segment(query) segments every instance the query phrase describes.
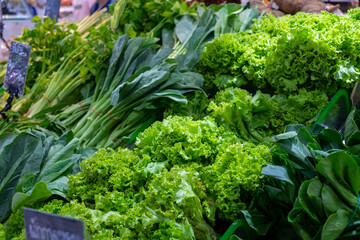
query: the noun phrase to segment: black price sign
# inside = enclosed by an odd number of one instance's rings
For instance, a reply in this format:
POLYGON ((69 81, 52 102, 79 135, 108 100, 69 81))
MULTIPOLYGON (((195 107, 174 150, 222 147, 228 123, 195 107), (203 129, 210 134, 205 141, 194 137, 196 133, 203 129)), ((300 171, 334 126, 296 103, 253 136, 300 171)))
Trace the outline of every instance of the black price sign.
POLYGON ((11 44, 6 74, 5 76, 4 87, 8 92, 13 91, 16 95, 21 96, 23 95, 28 67, 29 60, 31 47, 14 41, 11 44))
POLYGON ((84 240, 84 226, 82 221, 70 218, 38 211, 32 209, 24 208, 24 219, 26 234, 26 240, 84 240))
POLYGON ((45 11, 45 15, 51 18, 51 19, 56 18, 56 20, 59 16, 59 12, 60 8, 61 0, 47 0, 45 11))

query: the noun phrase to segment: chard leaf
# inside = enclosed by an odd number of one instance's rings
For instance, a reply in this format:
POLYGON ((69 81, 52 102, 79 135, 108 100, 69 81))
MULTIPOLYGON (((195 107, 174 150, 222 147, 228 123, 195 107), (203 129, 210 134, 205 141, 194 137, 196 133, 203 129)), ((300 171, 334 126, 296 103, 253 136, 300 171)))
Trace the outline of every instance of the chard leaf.
POLYGON ((0 153, 4 151, 2 150, 9 144, 13 141, 16 136, 16 135, 8 133, 4 133, 0 135, 0 153))
POLYGON ((75 150, 79 143, 79 139, 73 138, 66 146, 60 145, 54 145, 53 147, 57 149, 55 153, 51 155, 49 154, 45 159, 42 164, 41 171, 38 177, 38 179, 42 179, 46 174, 48 170, 49 169, 60 160, 69 158, 73 155, 73 151, 75 150))
POLYGON ((189 16, 188 15, 184 15, 176 25, 175 30, 177 37, 181 43, 185 43, 189 38, 195 30, 197 26, 196 22, 189 16))
POLYGON ((17 185, 20 178, 26 174, 39 172, 41 163, 44 156, 44 151, 40 139, 29 133, 20 133, 13 141, 13 142, 7 145, 0 154, 0 222, 2 222, 9 216, 11 209, 11 197, 15 194, 17 185))
POLYGON ((257 19, 259 17, 259 13, 256 8, 248 8, 250 9, 245 9, 244 11, 240 13, 239 17, 240 23, 240 28, 238 28, 235 24, 235 31, 244 31, 250 27, 252 25, 253 19, 257 19))
POLYGON ((272 222, 265 216, 255 211, 249 210, 243 210, 245 211, 240 211, 242 212, 244 216, 246 221, 250 227, 256 231, 259 235, 264 235, 267 233, 271 226, 272 222))
POLYGON ((287 182, 293 185, 295 185, 294 184, 290 178, 287 171, 287 168, 280 166, 270 165, 270 164, 268 165, 262 169, 261 173, 268 176, 272 177, 278 180, 287 182))
POLYGON ((30 195, 24 193, 18 192, 14 195, 11 202, 12 204, 12 210, 14 211, 18 208, 22 206, 26 203, 27 204, 33 204, 39 202, 45 201, 47 199, 51 196, 52 196, 52 192, 48 189, 47 184, 44 182, 38 182, 34 187, 30 195))
POLYGON ((325 151, 336 149, 342 149, 346 146, 344 146, 342 138, 340 134, 337 130, 331 129, 323 129, 316 137, 318 138, 320 143, 325 151))
POLYGON ((173 35, 175 31, 170 29, 164 28, 163 27, 161 35, 162 43, 162 49, 172 49, 174 47, 175 43, 173 35))
POLYGON ((324 184, 323 188, 322 189, 321 196, 323 203, 325 215, 328 217, 332 214, 336 212, 340 209, 345 209, 349 211, 353 211, 342 201, 341 201, 338 195, 334 190, 334 189, 327 184, 324 184))
POLYGON ((129 37, 125 34, 118 38, 114 45, 112 55, 110 59, 110 62, 107 75, 105 80, 104 83, 104 91, 106 91, 107 90, 109 85, 109 81, 113 79, 116 73, 117 67, 119 63, 118 62, 128 41, 129 37))
POLYGON ((325 223, 321 234, 321 240, 333 240, 338 239, 338 238, 347 226, 350 217, 350 213, 344 210, 340 209, 337 212, 329 216, 329 217, 325 223))
POLYGON ((316 167, 317 171, 327 180, 332 188, 351 206, 355 208, 357 204, 357 197, 360 185, 360 177, 359 168, 356 162, 352 156, 344 151, 339 151, 329 155, 328 157, 318 163, 316 167))

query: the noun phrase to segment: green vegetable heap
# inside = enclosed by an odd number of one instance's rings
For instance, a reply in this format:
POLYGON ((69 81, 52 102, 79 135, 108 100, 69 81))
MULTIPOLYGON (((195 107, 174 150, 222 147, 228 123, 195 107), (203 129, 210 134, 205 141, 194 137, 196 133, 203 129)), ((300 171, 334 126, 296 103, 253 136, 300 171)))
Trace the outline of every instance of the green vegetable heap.
POLYGON ((314 14, 299 13, 294 16, 289 15, 279 18, 272 16, 260 19, 252 26, 250 31, 224 35, 207 44, 197 67, 198 71, 204 75, 206 81, 205 85, 210 92, 227 87, 242 87, 251 91, 261 90, 266 93, 287 94, 298 93, 300 89, 313 90, 320 90, 327 94, 333 94, 340 88, 350 89, 359 78, 359 50, 357 46, 360 42, 360 36, 358 31, 359 17, 359 9, 350 10, 348 15, 340 16, 324 12, 320 15, 314 14))

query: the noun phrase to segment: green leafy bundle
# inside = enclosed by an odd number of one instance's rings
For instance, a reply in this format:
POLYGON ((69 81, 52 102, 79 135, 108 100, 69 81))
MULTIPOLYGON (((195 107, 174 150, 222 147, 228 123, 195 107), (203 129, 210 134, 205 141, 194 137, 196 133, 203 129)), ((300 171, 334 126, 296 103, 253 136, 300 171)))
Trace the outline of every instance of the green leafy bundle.
POLYGON ((238 88, 229 88, 218 92, 214 99, 209 105, 210 115, 214 117, 220 124, 224 124, 234 130, 241 139, 250 141, 260 142, 269 137, 283 132, 286 125, 300 123, 305 123, 310 127, 313 123, 317 113, 328 103, 326 95, 318 91, 307 92, 306 90, 301 90, 299 94, 286 97, 283 95, 275 95, 271 97, 269 94, 264 94, 259 91, 253 96, 246 91, 238 88))
POLYGON ((359 148, 360 143, 358 139, 359 129, 359 111, 354 109, 348 117, 345 123, 344 142, 339 132, 331 129, 325 129, 313 136, 303 125, 293 125, 287 127, 285 133, 275 136, 273 139, 282 150, 276 149, 273 153, 273 164, 263 168, 262 173, 267 176, 262 187, 258 190, 252 210, 243 211, 245 221, 249 229, 258 235, 279 236, 287 229, 304 239, 353 239, 359 237, 359 198, 360 170, 359 165, 360 161, 359 148))
POLYGON ((127 35, 124 35, 116 41, 110 61, 109 69, 106 74, 102 75, 96 87, 94 95, 91 100, 90 109, 80 120, 74 128, 75 136, 79 137, 83 144, 87 146, 108 147, 108 146, 115 147, 127 142, 129 136, 141 127, 145 121, 153 116, 161 115, 169 100, 172 101, 186 103, 186 99, 183 94, 195 91, 202 91, 203 79, 201 75, 191 72, 192 65, 197 62, 198 58, 197 54, 190 53, 177 59, 164 59, 171 53, 171 49, 162 49, 156 52, 157 46, 154 40, 139 37, 130 39, 127 35), (97 128, 99 131, 92 131, 97 128))
POLYGON ((36 83, 40 76, 59 63, 65 58, 77 47, 82 44, 83 41, 80 34, 76 32, 77 26, 76 24, 71 24, 67 25, 61 24, 57 24, 56 21, 49 18, 44 18, 44 22, 40 17, 36 17, 32 20, 35 24, 34 28, 30 29, 25 29, 23 34, 14 40, 31 46, 31 53, 30 58, 26 85, 30 88, 36 83))
POLYGON ((1 211, 0 218, 0 222, 4 222, 9 216, 11 212, 21 207, 25 204, 33 204, 40 203, 55 195, 65 198, 68 186, 68 174, 80 172, 79 164, 83 159, 91 156, 95 151, 91 149, 86 150, 81 150, 78 145, 79 141, 73 137, 72 133, 65 134, 58 139, 52 136, 48 137, 43 133, 36 131, 28 131, 18 135, 8 134, 2 134, 0 137, 1 141, 0 148, 0 162, 2 167, 0 173, 0 194, 1 198, 0 205, 1 211))
POLYGON ((194 17, 197 17, 197 9, 198 3, 192 4, 190 7, 186 2, 179 0, 174 0, 166 1, 162 0, 158 1, 154 0, 150 1, 138 0, 133 1, 123 0, 119 0, 115 6, 113 19, 111 25, 123 34, 127 34, 131 37, 135 37, 139 36, 144 37, 148 36, 153 37, 159 36, 162 28, 173 28, 175 23, 175 18, 180 15, 187 14, 194 17))
POLYGON ((106 71, 108 66, 107 63, 118 35, 119 34, 109 28, 104 24, 89 30, 90 36, 78 46, 73 46, 70 53, 66 55, 59 65, 56 71, 51 71, 43 74, 28 97, 37 99, 31 106, 27 114, 29 118, 42 111, 57 105, 67 105, 78 101, 80 96, 86 98, 92 94, 92 90, 94 83, 98 81, 103 71, 106 71), (38 85, 45 83, 46 89, 37 89, 38 85))
POLYGON ((85 43, 80 34, 76 31, 79 27, 75 24, 59 24, 49 18, 44 18, 44 21, 39 17, 34 17, 32 21, 36 23, 33 29, 25 29, 23 34, 14 40, 31 46, 31 51, 26 84, 25 97, 21 98, 14 104, 13 109, 21 113, 27 111, 31 104, 41 98, 49 83, 49 80, 58 69, 60 65, 72 52, 76 48, 85 43))
POLYGON ((358 21, 357 17, 359 9, 351 10, 348 15, 340 16, 324 12, 319 15, 302 13, 276 18, 271 15, 256 22, 249 31, 236 34, 223 35, 206 45, 199 64, 197 68, 199 72, 203 74, 206 80, 205 85, 210 93, 229 86, 245 88, 250 91, 261 90, 267 93, 288 94, 297 93, 303 88, 310 90, 319 90, 329 95, 333 94, 340 88, 350 89, 359 78, 358 66, 359 52, 357 45, 360 40, 360 36, 357 30, 358 21))

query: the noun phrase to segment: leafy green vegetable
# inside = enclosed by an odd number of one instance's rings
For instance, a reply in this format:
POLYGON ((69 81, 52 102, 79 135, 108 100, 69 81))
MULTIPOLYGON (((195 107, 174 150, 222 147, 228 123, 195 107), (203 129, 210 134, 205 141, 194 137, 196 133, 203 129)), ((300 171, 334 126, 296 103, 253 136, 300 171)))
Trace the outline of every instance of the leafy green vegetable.
POLYGON ((1 166, 0 177, 1 181, 0 190, 0 207, 1 211, 0 218, 0 223, 7 219, 11 212, 11 199, 16 191, 16 186, 18 183, 20 178, 29 173, 38 173, 41 165, 44 153, 43 146, 40 141, 35 135, 27 133, 22 133, 15 138, 11 143, 4 147, 0 155, 0 162, 1 166))
POLYGON ((286 125, 298 123, 305 123, 310 126, 314 120, 314 118, 321 108, 325 106, 327 102, 327 96, 316 91, 312 92, 302 91, 297 95, 292 95, 288 97, 281 95, 276 95, 272 96, 264 94, 259 91, 253 96, 249 94, 246 90, 235 88, 229 88, 218 92, 214 99, 209 105, 210 115, 216 118, 219 123, 229 127, 237 132, 238 136, 244 140, 249 140, 257 142, 262 141, 268 137, 283 132, 286 125))
POLYGON ((202 50, 206 42, 210 41, 214 38, 226 33, 232 33, 247 30, 251 25, 253 20, 259 17, 256 9, 247 9, 243 6, 238 4, 227 4, 217 7, 214 5, 206 9, 198 8, 199 20, 194 19, 187 15, 183 15, 178 21, 175 21, 175 33, 178 40, 174 47, 174 51, 171 55, 171 57, 175 57, 181 54, 185 54, 189 51, 193 51, 202 50))
MULTIPOLYGON (((234 133, 228 131, 222 127, 218 127, 214 120, 208 117, 202 120, 194 121, 189 117, 174 116, 155 123, 138 136, 134 150, 120 148, 116 151, 109 149, 100 149, 96 154, 80 163, 82 171, 69 177, 67 196, 69 204, 55 199, 45 205, 35 201, 44 194, 37 194, 45 189, 40 183, 35 185, 31 194, 22 202, 22 194, 18 194, 17 198, 19 202, 47 212, 83 219, 93 239, 109 238, 114 239, 154 238, 193 239, 216 239, 213 227, 219 222, 230 222, 242 215, 239 209, 247 209, 251 204, 253 195, 262 184, 263 177, 260 173, 263 166, 271 162, 270 149, 264 145, 255 145, 251 143, 240 143, 234 133)), ((15 213, 6 223, 7 235, 12 237, 21 236, 21 230, 17 226, 20 212, 15 209, 15 213)), ((25 189, 32 186, 36 179, 30 175, 17 186, 25 189)), ((55 150, 57 157, 67 159, 61 152, 55 150)), ((62 141, 69 137, 64 137, 62 141)))
POLYGON ((264 145, 260 145, 256 146, 250 143, 237 143, 238 140, 233 133, 228 132, 222 127, 218 128, 211 118, 206 118, 200 121, 192 121, 187 117, 170 117, 161 122, 157 122, 138 136, 136 143, 137 147, 135 150, 143 156, 149 157, 152 161, 162 162, 166 161, 170 166, 177 165, 190 165, 199 171, 201 180, 206 186, 209 195, 203 204, 205 208, 206 216, 211 222, 215 222, 215 214, 220 219, 227 221, 234 221, 240 214, 239 209, 245 209, 251 201, 253 192, 258 188, 261 181, 261 169, 266 163, 270 163, 271 159, 270 151, 268 147, 264 145), (201 166, 194 165, 194 161, 201 166))
POLYGON ((345 143, 338 131, 330 129, 324 129, 316 135, 311 133, 302 125, 292 125, 287 127, 285 132, 272 138, 288 154, 285 154, 278 150, 273 151, 273 165, 269 165, 262 169, 262 173, 270 178, 265 178, 263 187, 258 190, 256 199, 253 203, 254 210, 249 214, 256 216, 260 214, 264 219, 263 223, 249 224, 255 233, 269 236, 278 230, 278 225, 288 227, 290 223, 293 229, 302 239, 347 239, 356 238, 359 234, 357 227, 360 215, 358 211, 360 181, 359 158, 356 137, 350 137, 355 135, 358 130, 357 121, 357 110, 353 109, 345 124, 345 143), (259 233, 258 229, 263 227, 270 223, 270 228, 264 233, 259 233), (287 221, 280 220, 287 215, 287 221))
POLYGON ((216 156, 222 147, 226 146, 226 143, 235 143, 237 139, 234 134, 231 133, 222 128, 218 128, 215 122, 210 118, 205 118, 204 120, 194 121, 188 117, 169 117, 161 122, 156 122, 142 133, 140 133, 136 141, 137 148, 135 151, 142 155, 148 155, 152 161, 162 162, 167 161, 172 165, 196 162, 205 165, 212 164, 214 161, 216 156))
POLYGON ((135 1, 119 0, 115 6, 114 17, 112 20, 112 27, 116 28, 123 34, 127 34, 132 37, 158 36, 162 28, 171 28, 174 26, 174 22, 177 16, 185 14, 188 14, 194 17, 197 16, 196 12, 198 4, 196 2, 189 7, 187 3, 180 0, 160 1, 153 1, 135 0, 135 1))
POLYGON ((67 176, 73 173, 77 173, 80 169, 75 167, 80 162, 94 153, 94 149, 89 149, 80 151, 78 148, 78 140, 73 138, 71 133, 66 134, 61 137, 56 139, 52 136, 48 137, 44 134, 33 130, 31 131, 22 133, 17 136, 6 134, 0 136, 4 141, 2 147, 0 144, 0 162, 2 166, 0 173, 1 185, 0 191, 1 199, 1 208, 0 223, 8 218, 11 212, 21 207, 25 204, 34 204, 43 202, 53 195, 56 195, 65 198, 68 187, 68 180, 67 176))
MULTIPOLYGON (((166 163, 151 163, 148 158, 141 159, 132 151, 125 149, 121 149, 117 152, 102 149, 92 157, 82 163, 83 172, 70 178, 69 189, 69 197, 81 200, 93 209, 117 216, 114 220, 116 224, 109 228, 114 230, 120 228, 127 229, 129 239, 142 237, 151 238, 157 235, 172 236, 177 239, 195 239, 194 233, 189 224, 195 229, 203 229, 197 232, 198 239, 209 239, 214 234, 212 229, 204 223, 199 195, 202 199, 205 191, 200 182, 198 174, 192 170, 175 167, 170 170, 166 170, 166 163), (91 184, 97 182, 96 187, 91 184)), ((125 237, 116 230, 111 237, 125 237)), ((95 238, 97 233, 93 232, 95 238)))
MULTIPOLYGON (((217 155, 215 162, 211 165, 206 167, 201 173, 201 177, 204 181, 207 188, 210 193, 214 198, 215 205, 220 219, 232 221, 240 217, 241 213, 239 210, 247 209, 248 205, 251 201, 254 193, 260 186, 262 177, 261 173, 262 167, 271 162, 271 156, 270 149, 264 145, 259 145, 257 146, 251 143, 236 143, 227 147, 225 151, 217 155)), ((213 221, 216 219, 208 218, 213 221)))
POLYGON ((333 94, 340 88, 351 89, 359 78, 358 63, 359 50, 355 46, 360 40, 356 29, 359 20, 355 17, 359 10, 353 10, 349 15, 339 16, 324 12, 320 14, 313 14, 299 13, 294 16, 288 15, 277 19, 271 15, 258 21, 250 27, 250 31, 233 34, 226 34, 215 39, 210 43, 206 44, 199 64, 197 68, 200 73, 204 74, 207 92, 212 94, 218 89, 223 89, 227 87, 241 87, 251 91, 261 90, 266 93, 287 94, 298 93, 301 89, 312 90, 319 90, 327 94, 333 94))
POLYGON ((344 230, 348 227, 351 215, 354 213, 351 221, 355 221, 359 218, 359 214, 356 214, 355 210, 357 205, 357 197, 360 184, 360 175, 358 165, 354 159, 349 154, 344 151, 339 151, 331 154, 315 166, 319 172, 325 179, 323 182, 316 178, 306 181, 300 186, 299 194, 297 202, 297 209, 289 213, 289 220, 293 222, 308 228, 306 225, 312 225, 313 231, 308 232, 309 236, 321 233, 321 239, 335 239, 339 238, 344 230), (308 220, 306 222, 299 218, 299 214, 305 214, 308 220), (296 214, 292 212, 296 211, 296 214))

